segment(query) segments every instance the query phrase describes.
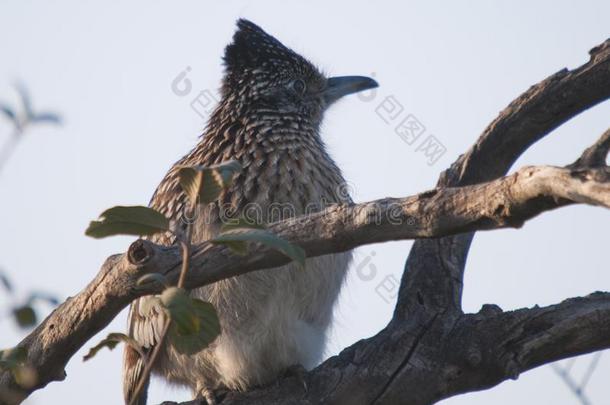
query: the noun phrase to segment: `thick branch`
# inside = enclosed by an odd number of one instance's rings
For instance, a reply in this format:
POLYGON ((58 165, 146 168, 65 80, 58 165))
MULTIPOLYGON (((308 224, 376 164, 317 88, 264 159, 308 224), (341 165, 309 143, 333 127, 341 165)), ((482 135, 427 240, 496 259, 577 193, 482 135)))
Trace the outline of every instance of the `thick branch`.
POLYGON ((447 186, 467 185, 491 180, 504 175, 518 158, 532 145, 564 123, 584 111, 610 98, 610 38, 590 51, 590 61, 573 70, 563 69, 530 88, 506 107, 486 129, 469 151, 460 157, 442 177, 438 185, 447 186))
MULTIPOLYGON (((572 170, 553 167, 527 167, 510 176, 488 183, 460 188, 441 189, 402 199, 385 199, 352 206, 338 205, 316 214, 274 224, 271 229, 283 237, 302 246, 310 257, 344 251, 364 244, 393 240, 435 237, 469 231, 521 226, 524 221, 544 211, 569 203, 583 203, 610 206, 610 174, 606 168, 572 170)), ((139 296, 160 292, 159 286, 151 285, 136 289, 136 281, 144 274, 152 272, 164 273, 171 281, 177 281, 179 274, 180 253, 178 247, 161 247, 148 242, 140 241, 133 244, 126 255, 112 257, 106 262, 97 278, 80 294, 61 305, 30 335, 19 345, 28 349, 28 362, 38 371, 39 383, 35 388, 42 387, 51 381, 63 378, 63 368, 72 355, 90 338, 109 323, 129 302, 139 296)), ((195 249, 187 287, 194 288, 247 272, 276 266, 286 263, 288 259, 260 245, 245 257, 234 255, 227 248, 204 242, 195 249)), ((0 387, 17 388, 6 372, 0 381, 0 387)))
MULTIPOLYGON (((530 88, 510 104, 485 130, 474 145, 442 174, 438 183, 438 187, 455 187, 493 180, 506 174, 515 161, 533 144, 573 117, 610 97, 610 38, 590 51, 590 61, 573 70, 563 69, 530 88)), ((462 280, 467 256, 474 234, 464 234, 456 236, 434 240, 415 241, 405 267, 409 276, 403 277, 395 316, 404 316, 411 312, 409 308, 418 308, 418 297, 424 297, 429 305, 434 305, 440 312, 449 309, 455 314, 461 313, 462 280)))
MULTIPOLYGON (((374 337, 359 342, 323 364, 308 376, 308 393, 299 392, 300 383, 291 378, 269 388, 245 393, 229 393, 227 403, 271 404, 290 403, 394 403, 427 404, 443 397, 495 384, 504 378, 548 361, 610 346, 608 327, 608 298, 606 294, 560 304, 557 310, 534 309, 505 314, 485 308, 484 315, 463 315, 459 309, 462 273, 472 233, 416 243, 408 264, 410 274, 403 279, 396 315, 388 326, 374 337), (502 364, 503 352, 467 356, 469 362, 498 368, 495 379, 484 380, 484 368, 470 380, 459 372, 462 362, 456 357, 457 370, 445 365, 458 336, 464 336, 460 348, 467 348, 479 340, 490 347, 504 343, 513 360, 502 364), (503 334, 488 329, 499 328, 505 323, 514 327, 503 334), (506 336, 515 336, 516 340, 502 341, 506 336), (507 370, 504 364, 518 364, 507 370), (495 353, 502 359, 493 361, 495 353)), ((548 167, 526 168, 511 176, 485 184, 476 183, 495 179, 504 174, 525 149, 565 121, 610 96, 610 40, 591 52, 591 61, 574 71, 564 70, 535 86, 514 102, 491 124, 475 145, 446 172, 438 184, 443 188, 405 199, 389 199, 353 206, 335 206, 319 214, 275 224, 272 230, 305 248, 309 256, 340 252, 363 244, 398 239, 429 238, 471 231, 521 225, 526 220, 542 212, 565 204, 581 202, 608 206, 608 167, 591 163, 598 160, 596 152, 578 164, 566 169, 548 167)), ((22 397, 54 380, 62 380, 66 363, 85 342, 109 323, 116 314, 138 296, 159 292, 159 287, 150 285, 136 290, 136 280, 149 272, 162 272, 175 281, 178 277, 180 260, 178 249, 158 246, 145 241, 136 241, 126 254, 110 257, 95 280, 82 292, 59 307, 19 345, 28 349, 28 361, 38 373, 38 386, 20 391, 8 372, 0 375, 0 393, 17 392, 22 397)), ((258 246, 246 257, 234 256, 225 247, 202 244, 196 248, 189 287, 201 286, 230 276, 287 263, 287 258, 258 246)))
POLYGON ((520 373, 550 362, 610 347, 610 294, 598 292, 585 297, 569 299, 559 304, 541 308, 537 307, 507 312, 501 312, 497 306, 487 305, 477 314, 464 316, 456 325, 450 341, 441 355, 448 363, 444 366, 456 377, 447 381, 445 391, 440 397, 445 397, 469 391, 489 388, 509 378, 516 379, 520 373))
POLYGON ((608 129, 598 140, 595 144, 585 150, 579 159, 569 166, 573 168, 586 167, 601 167, 606 165, 606 161, 610 147, 610 129, 608 129))
POLYGON ((310 404, 351 404, 355 405, 390 404, 428 405, 460 393, 489 388, 509 378, 517 378, 520 373, 551 361, 610 347, 610 293, 596 293, 586 297, 567 300, 556 305, 505 312, 495 305, 485 305, 478 314, 461 315, 452 325, 445 324, 437 317, 420 325, 421 320, 410 319, 406 322, 392 322, 386 329, 375 336, 358 342, 314 370, 307 381, 308 391, 304 392, 297 378, 289 378, 271 386, 245 393, 231 393, 222 401, 222 405, 276 405, 289 403, 310 404), (394 372, 393 364, 396 360, 402 366, 394 372), (416 335, 412 333, 414 325, 420 330, 416 335), (438 340, 442 335, 449 335, 448 339, 438 340))
MULTIPOLYGON (((610 39, 590 51, 591 59, 584 65, 572 71, 565 69, 534 86, 510 104, 486 129, 472 148, 459 158, 440 178, 438 186, 457 186, 491 180, 506 173, 519 156, 533 144, 570 118, 610 97, 610 39)), ((443 327, 439 327, 439 332, 435 337, 437 347, 452 336, 454 326, 462 316, 461 301, 463 277, 467 256, 474 232, 437 239, 415 241, 407 261, 393 321, 417 316, 423 323, 441 316, 443 327)), ((573 167, 589 166, 594 167, 602 160, 599 156, 608 154, 608 133, 593 147, 594 153, 585 153, 573 167)), ((442 391, 453 377, 447 374, 447 379, 438 381, 414 378, 422 385, 411 385, 412 378, 396 378, 418 392, 422 386, 442 391)), ((480 385, 473 383, 471 387, 463 385, 457 393, 481 389, 480 385)), ((394 361, 394 374, 399 374, 403 364, 394 361)), ((447 392, 444 396, 454 395, 447 392)))

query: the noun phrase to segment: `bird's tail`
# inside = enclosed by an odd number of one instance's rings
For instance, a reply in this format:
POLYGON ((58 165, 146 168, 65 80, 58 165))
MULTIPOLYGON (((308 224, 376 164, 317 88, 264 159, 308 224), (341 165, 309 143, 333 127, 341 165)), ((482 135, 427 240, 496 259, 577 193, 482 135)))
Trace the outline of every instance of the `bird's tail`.
POLYGON ((146 360, 139 355, 138 352, 129 345, 125 345, 123 361, 123 392, 125 405, 146 405, 147 399, 147 394, 150 376, 147 377, 143 387, 140 391, 137 398, 133 400, 134 393, 139 383, 146 365, 146 360))

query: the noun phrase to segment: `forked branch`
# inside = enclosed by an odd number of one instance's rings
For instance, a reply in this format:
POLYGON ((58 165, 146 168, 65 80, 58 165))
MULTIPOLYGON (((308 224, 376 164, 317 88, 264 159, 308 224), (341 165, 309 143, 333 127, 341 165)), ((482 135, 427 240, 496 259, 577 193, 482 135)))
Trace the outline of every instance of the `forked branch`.
MULTIPOLYGON (((223 402, 228 404, 333 403, 342 404, 396 403, 427 404, 448 396, 493 385, 520 372, 563 357, 610 347, 609 315, 610 303, 607 293, 571 300, 557 306, 504 313, 490 305, 477 315, 463 315, 460 310, 461 278, 471 237, 466 232, 519 226, 540 213, 568 204, 581 203, 610 207, 610 172, 604 162, 610 142, 608 132, 574 164, 565 168, 545 166, 524 168, 511 175, 500 178, 525 149, 565 121, 610 96, 610 40, 595 49, 589 62, 576 70, 560 72, 532 88, 512 103, 478 140, 476 144, 445 173, 437 189, 411 197, 379 200, 363 204, 333 206, 319 213, 274 224, 269 229, 305 249, 309 257, 344 251, 365 244, 392 240, 431 238, 460 234, 448 238, 419 242, 414 247, 393 321, 376 336, 356 343, 308 374, 308 393, 303 393, 294 379, 287 378, 276 385, 246 393, 230 393, 223 402), (459 342, 462 348, 481 347, 462 356, 454 347, 459 342)), ((126 254, 109 257, 96 278, 83 291, 58 307, 44 322, 18 345, 28 350, 28 363, 37 371, 38 383, 26 389, 17 385, 10 373, 0 374, 0 402, 16 403, 50 382, 63 379, 65 364, 86 341, 102 329, 136 297, 160 292, 161 286, 135 286, 141 275, 160 272, 175 282, 179 278, 181 258, 179 247, 164 247, 140 240, 133 243, 126 254)), ((186 287, 193 288, 233 276, 285 264, 290 259, 261 246, 251 246, 248 256, 236 256, 226 247, 204 243, 195 247, 186 287)))

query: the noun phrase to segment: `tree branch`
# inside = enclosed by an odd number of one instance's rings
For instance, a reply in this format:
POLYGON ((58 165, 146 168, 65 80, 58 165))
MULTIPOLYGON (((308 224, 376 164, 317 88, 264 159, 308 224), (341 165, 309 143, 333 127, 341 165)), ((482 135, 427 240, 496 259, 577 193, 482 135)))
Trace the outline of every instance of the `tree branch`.
MULTIPOLYGON (((281 222, 271 226, 271 230, 304 248, 310 257, 344 251, 365 244, 392 240, 434 237, 468 231, 522 226, 523 222, 547 210, 571 203, 582 203, 600 205, 610 208, 610 172, 608 168, 582 169, 571 169, 543 166, 525 168, 509 176, 492 182, 465 187, 440 189, 401 199, 385 199, 357 205, 338 205, 316 214, 281 222)), ((19 345, 28 349, 28 363, 38 371, 39 383, 35 388, 41 388, 51 381, 64 378, 63 368, 69 359, 87 340, 104 327, 130 302, 139 296, 160 292, 159 285, 148 285, 136 289, 137 280, 145 273, 164 273, 173 282, 180 276, 180 247, 164 247, 140 240, 133 244, 126 255, 110 257, 106 262, 97 278, 80 294, 61 305, 30 335, 19 345)), ((196 246, 192 261, 192 268, 185 286, 194 288, 247 272, 276 266, 286 263, 288 259, 262 246, 255 247, 246 258, 232 254, 228 248, 207 243, 196 246)), ((5 373, 0 381, 1 386, 16 390, 9 373, 5 373)))
MULTIPOLYGON (((462 314, 459 306, 463 268, 472 235, 463 232, 517 226, 542 212, 572 203, 583 203, 610 206, 610 176, 606 165, 586 166, 600 159, 583 157, 581 163, 564 169, 546 166, 525 168, 510 176, 498 179, 527 147, 569 118, 610 96, 610 40, 593 51, 591 61, 574 71, 562 71, 529 90, 496 119, 471 150, 459 159, 441 178, 438 189, 403 199, 385 199, 363 204, 333 206, 320 213, 274 224, 270 230, 303 247, 309 257, 344 251, 364 244, 391 240, 460 235, 416 243, 408 263, 409 273, 403 280, 396 312, 390 324, 375 336, 357 343, 324 363, 307 376, 309 392, 303 393, 298 382, 289 378, 274 386, 246 393, 228 393, 225 403, 348 403, 352 404, 393 403, 427 404, 444 397, 497 383, 511 373, 497 374, 495 380, 483 380, 484 376, 468 378, 445 364, 454 338, 471 328, 470 339, 482 339, 490 333, 489 346, 504 335, 485 330, 501 323, 498 310, 490 318, 462 314)), ((38 372, 38 385, 23 390, 6 371, 0 377, 0 392, 17 392, 21 399, 52 381, 64 379, 65 364, 85 342, 104 327, 136 297, 160 292, 161 286, 147 285, 138 289, 135 284, 141 276, 153 272, 163 272, 172 282, 178 279, 181 261, 179 247, 164 247, 140 240, 133 243, 126 254, 113 256, 106 261, 99 274, 83 291, 60 306, 18 346, 28 349, 28 363, 38 372)), ((510 342, 517 373, 557 358, 609 347, 607 293, 592 307, 589 298, 573 300, 569 310, 561 303, 560 316, 547 315, 538 309, 524 310, 521 320, 531 328, 519 333, 517 315, 501 320, 514 327, 519 340, 510 342), (547 330, 558 337, 558 342, 544 336, 547 330), (571 316, 573 324, 561 320, 571 316)), ((287 264, 288 258, 261 246, 253 247, 247 257, 233 255, 228 248, 205 243, 195 247, 187 287, 193 288, 246 272, 287 264)), ((607 149, 608 142, 601 140, 596 150, 607 149)), ((478 358, 476 353, 467 357, 474 365, 478 358)))
MULTIPOLYGON (((222 405, 267 405, 291 403, 308 404, 393 404, 428 405, 457 394, 490 388, 509 378, 516 379, 520 373, 549 362, 610 347, 610 293, 595 293, 586 297, 570 299, 556 305, 504 312, 497 306, 487 304, 476 314, 461 315, 451 325, 443 324, 439 315, 423 325, 410 319, 406 322, 391 322, 388 327, 374 337, 359 341, 311 372, 307 381, 308 389, 305 393, 297 378, 291 377, 270 386, 244 393, 231 392, 222 401, 222 405), (400 362, 400 367, 394 371, 394 361, 400 362), (420 332, 414 336, 412 327, 417 327, 420 332), (444 334, 450 337, 439 340, 444 334)), ((195 404, 188 401, 180 405, 195 404)))
POLYGON ((530 88, 511 103, 499 115, 486 129, 469 151, 459 157, 441 177, 438 186, 453 186, 473 184, 491 180, 504 175, 521 155, 532 145, 572 118, 610 97, 610 38, 600 45, 590 50, 590 61, 573 70, 563 69, 530 88))
MULTIPOLYGON (((515 161, 532 145, 571 118, 605 100, 610 99, 610 38, 590 51, 590 61, 573 70, 563 69, 531 87, 527 91, 510 103, 485 130, 474 145, 440 176, 437 187, 453 187, 474 184, 495 179, 506 174, 515 161)), ((474 234, 464 234, 441 239, 416 241, 413 245, 405 266, 409 276, 402 279, 395 316, 405 316, 418 306, 419 297, 423 297, 429 306, 436 306, 437 312, 449 309, 455 316, 460 315, 463 277, 467 256, 474 234)))
POLYGON ((520 373, 550 362, 610 347, 610 294, 598 292, 582 298, 571 298, 559 304, 541 308, 537 307, 507 312, 503 312, 494 306, 485 306, 478 314, 466 315, 459 320, 449 342, 442 355, 447 361, 447 366, 457 378, 448 381, 445 391, 440 398, 474 390, 489 388, 509 378, 516 379, 520 373))
POLYGON ((585 150, 579 159, 568 167, 576 168, 583 167, 600 167, 605 166, 606 161, 610 147, 610 129, 608 129, 598 140, 595 144, 585 150))

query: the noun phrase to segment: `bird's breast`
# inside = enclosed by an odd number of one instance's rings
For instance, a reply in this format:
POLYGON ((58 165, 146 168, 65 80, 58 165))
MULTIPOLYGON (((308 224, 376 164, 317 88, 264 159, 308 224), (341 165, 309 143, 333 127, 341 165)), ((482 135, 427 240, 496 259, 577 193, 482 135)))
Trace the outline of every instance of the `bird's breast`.
POLYGON ((257 212, 258 217, 264 222, 273 222, 305 214, 319 211, 334 203, 340 202, 340 196, 338 191, 342 189, 344 181, 341 175, 330 162, 325 162, 326 158, 315 150, 303 145, 284 143, 252 155, 242 161, 243 171, 227 194, 226 199, 230 201, 231 205, 239 211, 257 212))

